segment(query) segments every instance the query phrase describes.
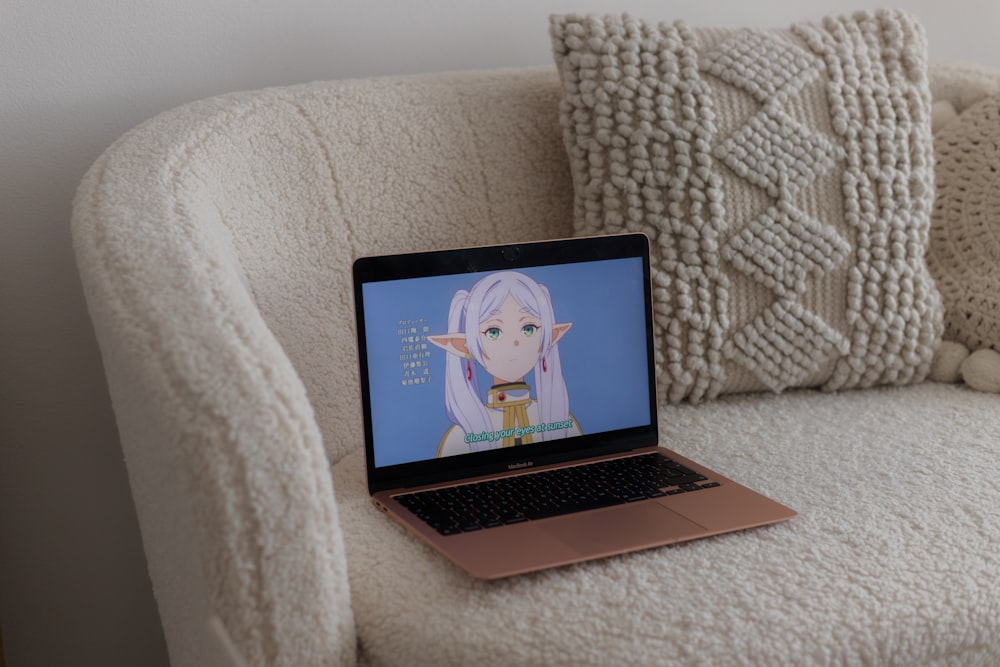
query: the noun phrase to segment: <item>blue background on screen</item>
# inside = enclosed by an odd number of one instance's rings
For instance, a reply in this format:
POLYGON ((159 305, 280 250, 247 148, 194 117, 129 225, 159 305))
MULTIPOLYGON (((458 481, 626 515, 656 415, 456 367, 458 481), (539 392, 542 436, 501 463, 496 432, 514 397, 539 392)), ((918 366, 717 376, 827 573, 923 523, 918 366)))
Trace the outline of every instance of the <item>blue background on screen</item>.
MULTIPOLYGON (((557 323, 571 322, 573 326, 558 344, 571 412, 585 434, 644 425, 650 422, 648 391, 642 259, 628 258, 518 269, 549 289, 557 323)), ((444 407, 446 352, 425 340, 421 336, 447 333, 447 314, 454 292, 471 288, 478 280, 494 271, 369 283, 363 285, 375 463, 379 467, 434 458, 443 435, 451 425, 444 407), (403 385, 406 370, 428 380, 422 384, 403 385), (404 369, 403 364, 414 360, 428 362, 426 368, 404 369), (425 342, 428 356, 412 359, 425 342), (412 343, 408 339, 415 327, 417 339, 412 343), (403 345, 416 345, 415 349, 404 349, 403 345)), ((490 376, 473 362, 484 397, 491 384, 490 376)), ((524 380, 534 387, 532 372, 524 380)))

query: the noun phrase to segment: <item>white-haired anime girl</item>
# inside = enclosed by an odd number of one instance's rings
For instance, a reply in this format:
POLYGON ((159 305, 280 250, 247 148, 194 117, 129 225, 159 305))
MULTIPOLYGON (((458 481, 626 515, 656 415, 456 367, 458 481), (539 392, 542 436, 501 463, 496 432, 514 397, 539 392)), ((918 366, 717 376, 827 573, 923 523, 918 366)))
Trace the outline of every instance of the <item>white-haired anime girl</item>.
POLYGON ((447 415, 454 424, 445 434, 438 449, 439 457, 580 435, 581 431, 569 411, 569 399, 562 373, 557 344, 573 323, 556 323, 548 289, 522 273, 510 271, 491 274, 477 282, 470 291, 460 290, 453 297, 449 312, 448 333, 427 337, 432 343, 447 351, 445 386, 447 415), (472 362, 483 367, 494 379, 484 405, 472 362), (533 370, 535 396, 524 378, 533 370))

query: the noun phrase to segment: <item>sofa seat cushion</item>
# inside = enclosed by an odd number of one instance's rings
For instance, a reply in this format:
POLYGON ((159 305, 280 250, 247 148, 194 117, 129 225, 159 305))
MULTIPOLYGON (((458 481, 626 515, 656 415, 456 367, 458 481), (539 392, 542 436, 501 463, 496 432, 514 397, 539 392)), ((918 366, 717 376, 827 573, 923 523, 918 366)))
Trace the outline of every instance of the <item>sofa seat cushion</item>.
POLYGON ((671 406, 662 411, 663 432, 678 450, 797 509, 801 515, 789 523, 491 582, 475 581, 374 508, 365 489, 363 455, 354 452, 334 467, 334 475, 348 558, 350 583, 362 657, 371 664, 607 665, 611 655, 618 664, 682 663, 807 664, 996 664, 1000 659, 1000 595, 994 583, 1000 564, 1000 416, 982 424, 983 415, 999 415, 995 397, 954 386, 929 383, 907 388, 888 388, 833 394, 799 390, 780 397, 762 394, 733 395, 709 404, 671 406))

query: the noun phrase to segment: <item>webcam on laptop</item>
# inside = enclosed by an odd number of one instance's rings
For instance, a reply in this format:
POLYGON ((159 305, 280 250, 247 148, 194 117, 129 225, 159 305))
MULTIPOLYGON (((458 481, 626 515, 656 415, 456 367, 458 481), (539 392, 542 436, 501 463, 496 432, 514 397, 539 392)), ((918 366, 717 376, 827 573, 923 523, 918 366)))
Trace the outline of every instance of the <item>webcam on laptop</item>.
POLYGON ((518 246, 509 246, 502 249, 501 253, 504 259, 509 262, 514 262, 520 257, 521 251, 518 246))

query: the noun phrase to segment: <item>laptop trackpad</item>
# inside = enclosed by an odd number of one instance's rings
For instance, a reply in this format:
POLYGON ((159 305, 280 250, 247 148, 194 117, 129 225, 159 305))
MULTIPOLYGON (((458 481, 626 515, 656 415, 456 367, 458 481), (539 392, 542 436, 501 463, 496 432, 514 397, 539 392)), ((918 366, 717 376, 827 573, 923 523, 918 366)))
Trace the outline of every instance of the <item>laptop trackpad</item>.
POLYGON ((583 554, 603 554, 649 546, 660 545, 705 534, 705 528, 654 502, 642 502, 634 504, 618 506, 601 510, 563 516, 545 526, 547 532, 583 554))

